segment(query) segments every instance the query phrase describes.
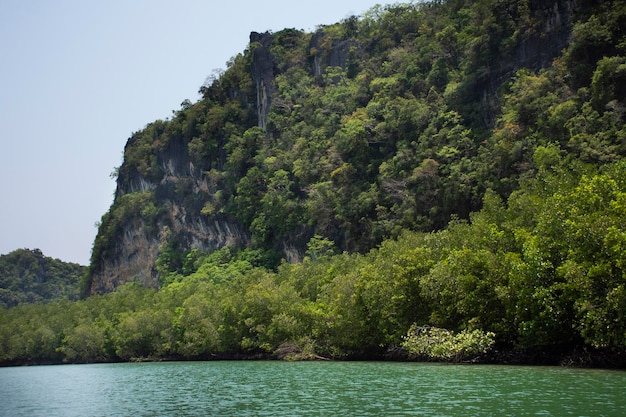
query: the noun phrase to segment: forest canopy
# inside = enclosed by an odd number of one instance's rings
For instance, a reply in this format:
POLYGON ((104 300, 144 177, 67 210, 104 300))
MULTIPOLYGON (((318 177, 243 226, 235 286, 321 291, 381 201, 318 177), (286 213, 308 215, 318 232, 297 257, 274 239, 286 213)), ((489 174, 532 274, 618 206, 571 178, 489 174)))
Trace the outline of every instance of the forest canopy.
POLYGON ((87 267, 47 257, 39 250, 19 249, 5 255, 0 255, 0 307, 10 307, 26 303, 37 303, 61 300, 77 300, 81 296, 80 283, 87 271, 87 267))
MULTIPOLYGON (((415 325, 427 325, 462 334, 491 334, 496 343, 521 349, 584 345, 597 349, 623 349, 626 344, 626 297, 623 255, 626 248, 626 163, 618 162, 581 174, 566 168, 557 148, 539 148, 535 159, 544 160, 551 153, 551 166, 539 166, 537 177, 526 181, 505 203, 492 191, 486 195, 483 209, 473 214, 470 221, 454 220, 442 231, 431 233, 406 231, 366 254, 335 254, 332 243, 318 238, 311 242, 309 255, 299 264, 282 263, 275 271, 255 266, 259 255, 252 250, 236 251, 226 248, 208 255, 192 252, 185 256, 183 272, 171 272, 166 283, 159 291, 130 283, 109 294, 90 297, 82 301, 27 305, 0 310, 0 358, 3 362, 49 360, 76 362, 162 357, 209 358, 213 355, 274 353, 288 345, 303 358, 325 357, 334 358, 369 357, 383 354, 388 348, 406 345, 407 335, 415 325)), ((436 354, 449 359, 454 349, 436 354)))

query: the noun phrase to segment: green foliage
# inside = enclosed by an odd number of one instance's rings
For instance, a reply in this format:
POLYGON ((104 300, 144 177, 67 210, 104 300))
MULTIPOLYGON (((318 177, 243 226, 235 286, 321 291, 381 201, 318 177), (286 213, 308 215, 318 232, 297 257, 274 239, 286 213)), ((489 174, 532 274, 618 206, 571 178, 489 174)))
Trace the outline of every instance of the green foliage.
POLYGON ((87 268, 76 264, 63 262, 59 260, 44 256, 40 250, 19 249, 8 254, 0 256, 0 307, 11 307, 24 303, 36 303, 57 300, 76 300, 80 295, 80 284, 83 277, 86 273, 87 268))
POLYGON ((106 342, 106 333, 104 327, 86 321, 67 330, 60 346, 56 350, 63 354, 65 362, 93 362, 102 361, 107 359, 106 342))
POLYGON ((202 87, 198 103, 185 102, 171 120, 157 121, 131 136, 118 175, 118 191, 112 208, 102 219, 92 253, 92 272, 115 253, 117 241, 129 227, 141 228, 148 237, 165 237, 156 266, 163 283, 159 292, 130 285, 82 301, 0 309, 0 362, 51 360, 74 362, 162 357, 203 358, 229 353, 263 354, 293 357, 366 357, 400 345, 413 355, 460 361, 485 352, 495 342, 525 348, 579 344, 622 351, 626 348, 626 287, 623 256, 626 246, 626 182, 624 108, 624 1, 583 4, 572 17, 572 41, 555 51, 542 37, 545 25, 534 1, 449 1, 376 6, 363 16, 318 29, 314 35, 291 29, 274 34, 269 45, 274 73, 266 129, 256 126, 256 85, 250 72, 259 43, 232 59, 227 69, 202 87), (167 227, 163 201, 178 203, 190 219, 229 216, 252 234, 249 248, 223 248, 207 254, 189 249, 167 227), (555 57, 551 65, 526 67, 515 59, 536 47, 542 57, 555 57), (287 264, 274 255, 290 244, 307 254, 301 263, 287 264))
POLYGON ((119 288, 116 292, 79 301, 20 306, 0 310, 0 360, 10 363, 49 360, 75 362, 163 357, 201 358, 219 354, 264 352, 282 357, 350 357, 375 354, 394 346, 401 346, 413 356, 453 361, 467 360, 486 352, 496 341, 525 348, 578 343, 601 348, 624 349, 626 328, 623 254, 626 247, 626 233, 623 222, 626 211, 626 163, 609 164, 601 171, 567 171, 556 147, 545 147, 536 151, 537 177, 527 180, 505 204, 494 192, 486 193, 484 209, 470 215, 470 221, 452 221, 445 230, 433 233, 406 232, 364 255, 320 251, 332 249, 332 242, 317 235, 308 244, 315 255, 298 264, 282 264, 275 272, 262 268, 258 251, 237 251, 226 247, 207 255, 192 251, 178 261, 174 278, 157 292, 132 283, 119 288), (432 327, 418 328, 414 323, 422 323, 432 327))
POLYGON ((443 328, 418 326, 414 323, 403 340, 402 345, 410 354, 415 356, 457 362, 467 360, 478 355, 487 353, 493 347, 495 334, 491 332, 483 332, 479 330, 465 331, 455 334, 443 328))
POLYGON ((335 251, 335 246, 333 242, 328 239, 323 237, 319 235, 314 235, 309 241, 307 245, 307 250, 306 255, 312 260, 316 260, 322 257, 333 255, 335 251))
POLYGON ((592 77, 591 88, 591 99, 596 110, 602 112, 610 102, 615 100, 619 101, 626 97, 626 68, 626 58, 622 56, 615 56, 613 57, 605 57, 600 60, 592 77))
POLYGON ((572 34, 573 39, 567 51, 566 58, 572 70, 573 82, 576 87, 588 86, 595 68, 596 62, 604 57, 624 54, 626 47, 626 31, 621 23, 626 15, 625 1, 619 0, 604 3, 592 9, 586 17, 575 23, 572 34))
MULTIPOLYGON (((333 241, 339 250, 364 253, 404 230, 429 231, 444 229, 452 218, 466 219, 482 207, 485 191, 492 190, 505 200, 518 189, 524 179, 535 175, 534 150, 556 146, 569 158, 596 165, 614 162, 626 155, 624 119, 624 58, 623 0, 594 5, 582 4, 572 16, 560 9, 559 22, 546 34, 546 11, 533 2, 482 0, 473 2, 452 0, 380 6, 336 24, 319 27, 313 34, 289 28, 269 35, 233 58, 225 71, 215 73, 200 90, 202 97, 195 104, 187 100, 170 120, 156 121, 130 137, 118 175, 118 194, 110 211, 103 218, 93 251, 92 272, 114 253, 113 247, 125 226, 140 222, 155 239, 154 219, 165 225, 162 209, 166 200, 182 205, 189 221, 227 215, 250 232, 253 247, 273 254, 303 229, 333 241), (261 49, 265 52, 274 79, 264 80, 269 105, 266 126, 258 127, 258 92, 254 73, 261 49), (131 209, 133 196, 152 192, 153 207, 145 206, 146 213, 131 209), (572 41, 565 44, 566 32, 572 29, 572 41)), ((306 251, 302 238, 298 250, 306 251)))

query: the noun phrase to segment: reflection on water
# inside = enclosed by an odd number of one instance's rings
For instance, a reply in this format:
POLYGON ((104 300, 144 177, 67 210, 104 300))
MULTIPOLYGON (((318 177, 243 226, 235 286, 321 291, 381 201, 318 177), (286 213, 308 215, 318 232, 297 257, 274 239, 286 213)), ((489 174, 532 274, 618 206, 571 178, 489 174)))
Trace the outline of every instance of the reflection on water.
POLYGON ((370 362, 317 362, 225 361, 45 366, 35 367, 0 368, 0 416, 296 416, 358 415, 365 416, 626 416, 626 409, 622 396, 626 391, 626 373, 615 371, 530 367, 484 366, 370 362))

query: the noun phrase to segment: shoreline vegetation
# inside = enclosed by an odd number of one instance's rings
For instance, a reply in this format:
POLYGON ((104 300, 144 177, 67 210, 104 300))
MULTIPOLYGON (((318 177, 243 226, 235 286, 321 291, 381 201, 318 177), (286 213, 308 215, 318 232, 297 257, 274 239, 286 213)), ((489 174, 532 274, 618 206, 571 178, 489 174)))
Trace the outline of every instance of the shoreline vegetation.
MULTIPOLYGON (((432 346, 469 343, 484 346, 479 336, 493 334, 494 356, 474 356, 496 363, 563 364, 573 366, 623 367, 626 342, 626 291, 624 286, 626 239, 623 220, 626 212, 626 162, 622 161, 575 179, 561 176, 562 170, 540 168, 537 177, 529 180, 506 204, 493 194, 486 194, 483 208, 467 221, 454 220, 442 231, 430 233, 406 231, 366 254, 337 253, 331 241, 318 236, 311 240, 305 261, 295 264, 283 263, 273 270, 258 265, 259 251, 226 247, 208 254, 192 251, 186 253, 180 269, 170 271, 160 290, 147 288, 137 283, 124 284, 113 292, 76 301, 56 301, 43 304, 26 304, 0 309, 0 363, 127 361, 137 358, 199 358, 236 352, 246 355, 269 357, 284 343, 291 342, 308 355, 336 359, 384 358, 390 347, 400 346, 411 337, 411 328, 427 325, 452 332, 442 341, 435 338, 432 346), (552 190, 546 193, 545 184, 552 184, 552 190), (465 332, 467 338, 454 339, 465 332)), ((456 361, 453 353, 451 357, 418 349, 416 355, 456 361)))
POLYGON ((594 349, 587 346, 556 346, 539 349, 518 349, 508 346, 496 346, 491 352, 466 357, 459 360, 444 360, 428 357, 416 357, 409 354, 404 349, 392 348, 382 353, 375 353, 367 355, 341 358, 330 358, 304 352, 293 344, 288 343, 271 353, 262 351, 243 353, 244 352, 206 354, 195 357, 170 356, 158 357, 141 357, 124 360, 117 358, 97 360, 69 362, 57 359, 0 361, 0 367, 66 365, 115 363, 162 362, 187 362, 236 361, 254 361, 258 360, 269 361, 373 361, 396 362, 437 363, 448 364, 481 365, 524 366, 554 366, 570 368, 620 370, 626 369, 626 351, 614 349, 594 349))
POLYGON ((429 233, 404 231, 398 238, 388 240, 366 254, 337 253, 331 241, 318 236, 311 240, 304 262, 293 264, 283 263, 273 270, 258 265, 259 251, 226 247, 208 254, 195 251, 186 252, 180 269, 170 271, 160 289, 147 288, 137 283, 126 283, 113 292, 76 301, 56 301, 45 304, 26 304, 0 309, 0 363, 128 361, 138 358, 209 358, 240 351, 241 357, 271 357, 285 342, 292 343, 306 356, 336 359, 384 359, 387 351, 395 352, 389 358, 404 359, 397 348, 411 338, 411 331, 423 326, 449 330, 450 334, 425 334, 435 342, 417 345, 414 355, 457 361, 464 355, 422 351, 423 346, 447 345, 450 352, 465 352, 456 345, 473 347, 468 352, 476 361, 623 368, 626 342, 626 299, 625 272, 626 234, 623 221, 626 211, 626 161, 607 165, 601 172, 563 177, 561 169, 544 167, 505 203, 493 194, 486 194, 483 208, 467 221, 454 220, 442 231, 429 233), (487 348, 493 344, 492 356, 483 354, 487 334, 487 348))

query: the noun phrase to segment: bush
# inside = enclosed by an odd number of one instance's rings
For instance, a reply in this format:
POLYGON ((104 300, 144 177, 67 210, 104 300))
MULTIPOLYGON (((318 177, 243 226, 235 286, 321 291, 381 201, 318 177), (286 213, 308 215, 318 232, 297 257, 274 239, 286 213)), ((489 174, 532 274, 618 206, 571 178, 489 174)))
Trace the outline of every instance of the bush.
POLYGON ((414 323, 408 331, 402 343, 402 347, 408 351, 410 355, 419 358, 424 358, 455 362, 463 361, 477 355, 486 353, 490 350, 494 343, 495 334, 491 332, 484 332, 480 330, 465 330, 457 334, 445 329, 441 328, 426 326, 418 326, 414 323))

